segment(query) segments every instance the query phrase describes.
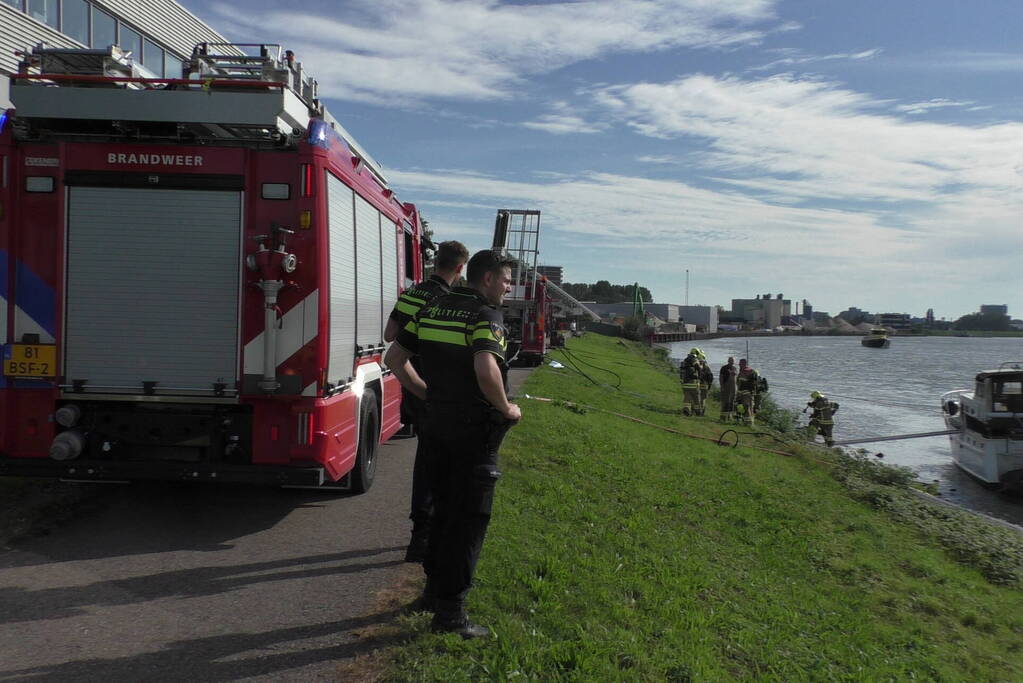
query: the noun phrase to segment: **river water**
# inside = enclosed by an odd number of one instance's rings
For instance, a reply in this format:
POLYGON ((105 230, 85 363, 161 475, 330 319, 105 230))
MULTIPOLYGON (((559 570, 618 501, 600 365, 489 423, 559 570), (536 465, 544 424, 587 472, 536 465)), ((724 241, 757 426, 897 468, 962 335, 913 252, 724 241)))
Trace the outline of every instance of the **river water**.
MULTIPOLYGON (((889 349, 864 348, 856 336, 767 336, 748 338, 727 338, 668 344, 672 359, 682 359, 694 343, 704 350, 715 374, 731 355, 737 360, 748 355, 751 365, 768 379, 771 396, 780 407, 801 412, 813 390, 819 390, 841 406, 835 417, 835 441, 932 431, 945 429, 938 400, 943 392, 971 387, 977 371, 997 368, 1004 361, 1023 360, 1023 338, 893 337, 889 349)), ((943 498, 1017 524, 1023 524, 1023 499, 1008 497, 985 488, 953 465, 947 436, 854 445, 883 455, 886 463, 911 467, 921 481, 936 483, 943 498)))

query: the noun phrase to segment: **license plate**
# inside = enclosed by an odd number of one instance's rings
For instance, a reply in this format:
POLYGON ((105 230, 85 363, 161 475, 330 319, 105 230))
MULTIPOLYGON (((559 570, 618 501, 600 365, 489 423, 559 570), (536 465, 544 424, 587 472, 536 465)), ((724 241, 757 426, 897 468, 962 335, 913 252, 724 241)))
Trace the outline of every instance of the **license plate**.
POLYGON ((36 345, 12 344, 10 356, 4 360, 4 375, 15 377, 50 378, 56 377, 56 345, 36 345))

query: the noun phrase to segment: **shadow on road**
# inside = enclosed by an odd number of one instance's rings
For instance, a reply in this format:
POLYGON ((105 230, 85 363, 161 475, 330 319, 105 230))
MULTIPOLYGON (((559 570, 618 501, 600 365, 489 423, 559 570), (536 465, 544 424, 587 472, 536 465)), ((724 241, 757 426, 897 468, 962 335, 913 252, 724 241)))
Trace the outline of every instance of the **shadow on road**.
POLYGON ((0 569, 63 561, 84 560, 179 550, 216 551, 232 548, 230 541, 270 528, 296 509, 324 506, 337 499, 339 495, 312 491, 240 485, 206 485, 187 483, 144 482, 122 485, 107 485, 93 488, 74 508, 71 519, 47 536, 21 539, 12 545, 21 552, 0 558, 0 569))
POLYGON ((135 680, 184 681, 226 681, 290 670, 367 653, 385 643, 386 639, 382 637, 351 640, 351 630, 391 621, 400 611, 393 610, 338 621, 253 633, 231 634, 169 642, 160 651, 118 658, 79 660, 54 665, 3 671, 4 678, 32 678, 42 680, 108 681, 135 680), (337 635, 337 644, 326 647, 303 648, 298 644, 288 646, 295 641, 332 636, 337 635), (245 658, 237 656, 244 653, 254 653, 245 658))
POLYGON ((63 618, 83 614, 87 608, 143 603, 161 598, 190 598, 220 594, 258 584, 356 573, 401 565, 404 561, 394 560, 349 564, 345 561, 392 553, 404 547, 387 547, 368 550, 350 551, 227 566, 211 566, 177 570, 122 579, 95 582, 90 584, 30 590, 18 587, 0 587, 0 623, 22 622, 63 618))

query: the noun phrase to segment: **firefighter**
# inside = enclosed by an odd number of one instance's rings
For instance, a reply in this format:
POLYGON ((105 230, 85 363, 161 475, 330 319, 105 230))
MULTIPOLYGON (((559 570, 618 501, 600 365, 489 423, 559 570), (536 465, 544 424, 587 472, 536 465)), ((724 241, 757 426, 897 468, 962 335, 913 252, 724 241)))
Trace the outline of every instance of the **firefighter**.
POLYGON ((427 471, 435 509, 424 568, 428 577, 422 601, 435 612, 431 627, 434 631, 457 633, 465 638, 487 637, 489 630, 470 621, 464 607, 490 518, 495 486, 500 474, 497 465, 498 449, 507 429, 522 417, 518 406, 509 402, 506 392, 506 332, 499 307, 510 290, 512 264, 490 249, 475 253, 466 266, 469 287, 458 287, 424 307, 400 333, 384 359, 405 388, 426 400, 425 412, 427 471), (407 362, 412 355, 420 356, 422 376, 407 362))
POLYGON ((700 373, 701 369, 700 356, 700 349, 693 347, 680 365, 679 374, 683 396, 682 413, 684 417, 696 414, 696 410, 700 403, 700 373))
POLYGON ((705 353, 700 349, 700 402, 698 411, 698 415, 702 416, 705 414, 706 402, 713 383, 714 375, 707 361, 705 353))
MULTIPOLYGON (((384 334, 385 341, 392 342, 400 330, 426 305, 439 296, 448 294, 452 285, 459 279, 468 256, 467 248, 459 241, 447 241, 439 244, 435 260, 435 271, 429 278, 402 293, 390 314, 384 334)), ((403 420, 415 426, 418 441, 413 469, 410 519, 412 523, 411 537, 404 558, 406 562, 422 562, 425 558, 429 536, 432 502, 425 469, 427 459, 423 452, 425 446, 422 421, 423 403, 412 393, 403 389, 402 405, 403 420)), ((418 371, 418 358, 411 361, 418 371)))
POLYGON ((721 407, 720 418, 721 422, 728 423, 734 421, 735 417, 736 387, 736 378, 738 370, 735 365, 734 357, 729 357, 726 364, 723 365, 719 373, 719 382, 721 398, 720 401, 721 407))
POLYGON ((739 360, 739 372, 736 378, 738 402, 737 410, 743 423, 750 426, 755 425, 755 401, 759 376, 756 370, 749 366, 746 358, 739 360))
POLYGON ((764 376, 758 373, 757 387, 757 391, 755 395, 754 408, 754 413, 759 413, 763 402, 764 401, 769 390, 768 382, 764 376))
POLYGON ((830 401, 819 391, 814 391, 810 393, 811 401, 807 403, 803 411, 804 413, 809 409, 813 409, 807 429, 809 438, 813 438, 817 433, 824 437, 826 447, 830 447, 834 444, 833 437, 833 415, 840 408, 838 403, 830 401))

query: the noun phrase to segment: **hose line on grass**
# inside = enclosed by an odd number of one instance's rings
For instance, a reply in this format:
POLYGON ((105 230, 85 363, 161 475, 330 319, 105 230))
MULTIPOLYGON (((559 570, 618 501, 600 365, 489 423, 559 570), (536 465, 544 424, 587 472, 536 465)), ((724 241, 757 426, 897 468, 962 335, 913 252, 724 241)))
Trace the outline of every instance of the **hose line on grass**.
POLYGON ((735 435, 735 441, 731 445, 732 449, 733 448, 737 447, 739 442, 739 436, 737 432, 732 429, 728 429, 721 434, 718 438, 717 442, 719 446, 725 446, 727 445, 724 440, 726 435, 730 433, 735 435))
MULTIPOLYGON (((596 411, 611 415, 663 431, 690 438, 709 441, 721 446, 734 448, 739 445, 739 433, 734 430, 728 430, 719 437, 710 437, 688 433, 631 416, 601 408, 558 399, 554 399, 523 394, 523 398, 535 401, 596 411), (736 441, 732 444, 724 442, 723 437, 730 431, 736 434, 736 441)), ((794 454, 753 445, 743 447, 793 458, 794 454)))
POLYGON ((605 386, 614 389, 620 389, 622 381, 621 376, 611 370, 597 366, 582 359, 571 352, 566 348, 552 349, 561 352, 564 356, 566 366, 580 374, 591 382, 598 386, 605 386), (617 380, 617 384, 613 385, 599 383, 582 370, 578 364, 583 364, 601 371, 615 376, 617 380))
POLYGON ((612 370, 598 366, 583 359, 570 350, 566 346, 559 349, 557 349, 569 357, 578 362, 593 368, 612 375, 616 377, 617 383, 614 388, 620 388, 622 383, 622 378, 619 374, 612 370))

